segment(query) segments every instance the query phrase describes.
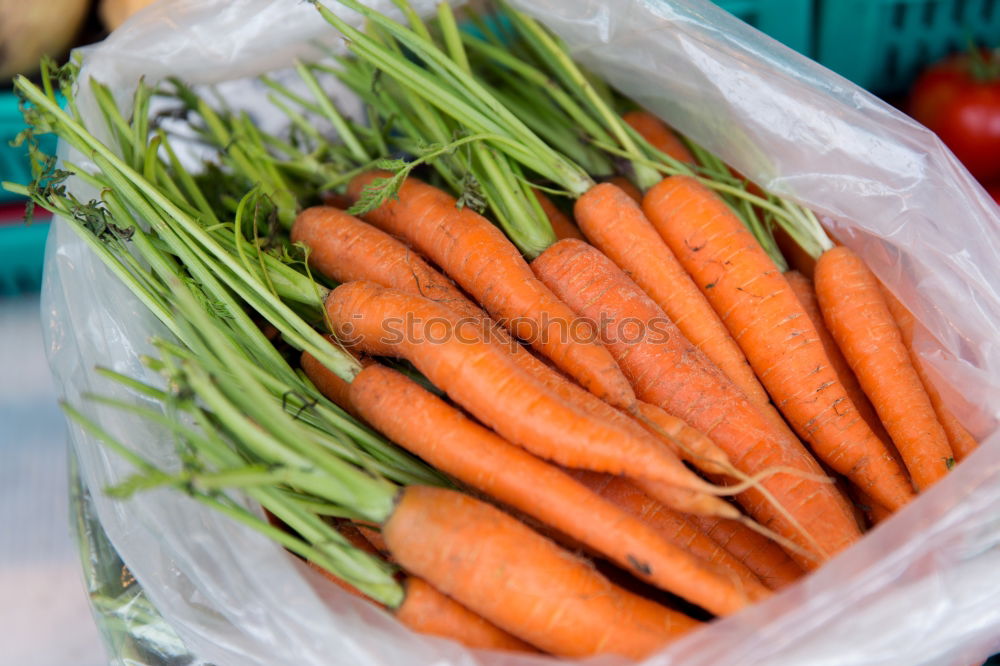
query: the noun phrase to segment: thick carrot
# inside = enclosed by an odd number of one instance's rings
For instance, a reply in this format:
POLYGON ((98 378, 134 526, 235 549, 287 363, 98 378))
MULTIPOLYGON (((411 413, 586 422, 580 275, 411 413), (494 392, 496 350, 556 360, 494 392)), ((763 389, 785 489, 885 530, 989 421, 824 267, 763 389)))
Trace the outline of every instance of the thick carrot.
POLYGON ((575 214, 581 228, 589 240, 631 277, 677 326, 687 339, 721 369, 760 409, 773 411, 769 397, 755 376, 743 353, 713 309, 637 205, 624 192, 610 184, 598 184, 578 199, 575 206, 575 214))
POLYGON ((654 530, 671 543, 702 560, 724 568, 739 579, 741 585, 745 585, 751 590, 760 590, 761 582, 755 574, 723 548, 710 539, 694 524, 693 519, 670 508, 648 495, 628 479, 584 470, 571 470, 569 474, 601 497, 633 516, 654 530))
POLYGON ((738 589, 731 580, 664 538, 653 529, 601 497, 559 469, 514 446, 399 373, 376 364, 365 368, 350 385, 350 400, 368 423, 397 443, 445 473, 511 507, 550 526, 617 563, 632 574, 718 614, 728 614, 765 595, 762 585, 748 582, 738 589))
POLYGON ((912 314, 888 289, 880 285, 890 311, 900 330, 903 342, 910 354, 912 363, 919 376, 940 423, 944 429, 953 452, 957 461, 962 461, 978 447, 978 443, 944 403, 939 392, 933 384, 919 356, 913 347, 913 343, 916 321, 912 314))
POLYGON ((689 519, 710 538, 750 569, 759 579, 771 588, 777 590, 796 581, 804 575, 803 571, 785 551, 775 542, 735 521, 707 516, 693 516, 689 519))
POLYGON ((693 156, 676 134, 664 122, 654 115, 644 110, 629 111, 621 117, 627 123, 651 145, 655 148, 679 161, 694 164, 695 160, 693 156))
POLYGON ((539 190, 534 189, 533 192, 552 227, 553 231, 558 239, 571 238, 583 239, 581 232, 569 217, 553 203, 549 197, 539 190))
POLYGON ((814 326, 832 367, 845 390, 861 416, 880 440, 887 444, 887 448, 892 446, 889 436, 857 379, 829 331, 820 311, 812 281, 795 270, 784 273, 790 287, 814 326))
POLYGON ((796 439, 780 430, 703 354, 691 345, 655 304, 609 259, 592 247, 578 241, 568 240, 557 242, 532 263, 534 271, 581 316, 603 321, 602 335, 609 350, 614 354, 642 399, 659 406, 705 433, 725 451, 738 469, 751 476, 776 468, 795 470, 803 474, 775 474, 759 484, 771 493, 800 526, 787 519, 758 489, 751 489, 737 497, 752 517, 821 558, 832 555, 861 537, 845 502, 832 485, 805 477, 822 475, 821 469, 796 439), (631 331, 628 326, 639 326, 638 331, 631 331))
POLYGON ((580 657, 608 653, 639 659, 657 650, 671 640, 699 626, 697 621, 613 586, 588 563, 563 550, 498 509, 455 492, 436 488, 413 486, 404 490, 391 517, 383 524, 383 535, 389 548, 405 568, 476 613, 523 640, 557 656, 580 657))
MULTIPOLYGON (((818 260, 815 273, 817 298, 827 325, 890 435, 918 491, 925 489, 948 474, 954 456, 943 428, 939 422, 880 289, 877 278, 851 250, 845 247, 836 247, 824 253, 818 260)), ((877 494, 863 485, 862 490, 889 508, 877 494)))
MULTIPOLYGON (((366 220, 388 232, 406 239, 411 245, 430 258, 477 300, 490 314, 589 390, 617 407, 628 409, 635 404, 634 393, 609 353, 596 340, 592 324, 574 319, 572 312, 535 278, 527 264, 516 249, 497 227, 467 207, 458 209, 455 197, 411 177, 402 184, 398 196, 365 215, 366 220)), ((373 179, 389 177, 387 172, 371 171, 354 178, 349 185, 349 194, 356 198, 373 179)))
POLYGON ((443 306, 423 298, 366 282, 352 282, 333 289, 326 301, 327 314, 340 340, 373 355, 403 356, 415 365, 424 375, 477 418, 510 441, 543 458, 571 467, 581 467, 661 482, 700 493, 711 493, 715 489, 689 472, 671 451, 652 439, 635 436, 622 427, 586 413, 564 401, 525 372, 498 343, 487 339, 480 327, 443 306))
POLYGON ((825 354, 817 332, 780 271, 750 233, 719 197, 691 178, 676 175, 663 180, 648 191, 642 204, 647 216, 707 298, 746 355, 756 373, 782 413, 822 460, 872 495, 887 508, 895 510, 913 498, 913 491, 902 469, 856 411, 825 354))
MULTIPOLYGON (((419 633, 449 638, 472 648, 527 652, 538 652, 535 648, 497 627, 441 593, 425 581, 414 576, 407 576, 403 579, 404 595, 402 603, 397 607, 388 609, 400 622, 419 633)), ((377 557, 383 556, 355 526, 345 521, 340 521, 336 526, 337 530, 355 547, 377 557)), ((346 591, 379 605, 354 587, 328 571, 311 562, 310 566, 319 572, 326 578, 346 591)))

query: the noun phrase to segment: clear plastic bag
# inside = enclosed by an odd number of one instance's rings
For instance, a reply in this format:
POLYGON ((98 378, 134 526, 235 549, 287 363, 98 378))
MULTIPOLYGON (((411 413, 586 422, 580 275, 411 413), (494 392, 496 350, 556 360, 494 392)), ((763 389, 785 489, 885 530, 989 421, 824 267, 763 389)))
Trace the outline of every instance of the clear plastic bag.
MULTIPOLYGON (((515 0, 562 36, 586 65, 757 182, 813 208, 840 240, 856 250, 927 328, 918 341, 953 408, 983 442, 978 452, 898 515, 800 584, 739 614, 711 624, 649 659, 647 664, 972 664, 1000 647, 1000 447, 995 427, 1000 395, 1000 211, 932 134, 850 83, 733 19, 704 0, 515 0)), ((122 503, 105 498, 99 490, 129 474, 129 468, 74 425, 70 433, 98 514, 111 541, 148 596, 198 659, 220 665, 533 664, 546 659, 473 652, 447 641, 415 635, 379 611, 335 590, 323 599, 309 572, 266 539, 170 490, 148 492, 122 503)), ((83 75, 96 77, 125 99, 141 75, 151 82, 172 74, 196 83, 226 82, 289 66, 293 58, 314 56, 316 40, 336 47, 340 40, 305 2, 261 0, 177 0, 155 4, 86 54, 83 75)), ((152 352, 146 340, 162 330, 64 224, 56 224, 50 238, 43 295, 50 361, 65 398, 155 462, 170 466, 173 448, 167 433, 80 399, 88 391, 140 399, 94 373, 97 364, 148 379, 138 355, 152 352)), ((261 93, 235 82, 241 108, 255 108, 261 93)), ((96 122, 97 110, 83 99, 82 111, 96 122)))

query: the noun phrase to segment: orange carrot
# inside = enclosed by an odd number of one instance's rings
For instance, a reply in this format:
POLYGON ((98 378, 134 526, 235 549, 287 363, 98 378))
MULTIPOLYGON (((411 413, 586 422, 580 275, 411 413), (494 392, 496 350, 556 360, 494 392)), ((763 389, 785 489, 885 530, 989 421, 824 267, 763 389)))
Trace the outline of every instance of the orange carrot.
POLYGON ((641 205, 642 198, 642 194, 641 190, 625 177, 619 176, 614 176, 607 181, 611 184, 614 185, 620 189, 637 203, 641 205))
POLYGON ((297 216, 290 233, 292 242, 305 244, 309 249, 309 264, 313 269, 338 282, 370 280, 386 286, 412 291, 432 300, 457 307, 470 302, 460 291, 417 254, 398 240, 342 210, 327 206, 307 208, 297 216))
POLYGON ((550 223, 557 239, 571 238, 584 239, 579 230, 570 218, 561 210, 540 190, 534 189, 533 192, 541 207, 550 223))
POLYGON ((760 580, 773 589, 777 590, 796 581, 803 576, 803 571, 786 552, 774 542, 736 521, 706 516, 692 516, 691 521, 713 540, 751 570, 760 580))
POLYGON ((978 443, 944 403, 939 392, 934 386, 919 356, 913 348, 913 343, 916 321, 912 314, 889 290, 881 285, 882 292, 892 315, 900 330, 904 344, 909 352, 913 366, 917 372, 926 391, 939 421, 944 429, 953 452, 957 461, 962 461, 978 447, 978 443))
MULTIPOLYGON (((402 603, 397 607, 389 609, 396 618, 411 629, 420 633, 448 638, 473 648, 528 652, 538 652, 533 647, 497 627, 441 593, 425 581, 413 576, 407 576, 403 579, 404 595, 402 603)), ((381 554, 355 526, 346 521, 338 521, 336 528, 354 547, 376 557, 382 558, 381 554)), ((310 561, 310 565, 327 579, 348 592, 381 606, 345 581, 310 561)))
POLYGON ((861 416, 880 440, 887 444, 887 449, 892 453, 894 448, 889 437, 857 379, 829 331, 820 311, 812 281, 797 271, 789 271, 784 274, 790 287, 814 326, 832 367, 845 390, 861 416))
MULTIPOLYGON (((639 424, 540 361, 507 336, 504 329, 496 326, 484 311, 467 299, 454 285, 405 246, 382 231, 340 211, 313 207, 300 214, 293 228, 292 235, 311 249, 310 257, 316 269, 337 281, 371 280, 382 286, 396 288, 417 295, 430 295, 431 299, 466 317, 488 323, 491 331, 514 358, 520 367, 563 399, 592 415, 612 421, 635 432, 640 428, 639 424), (364 261, 357 260, 356 254, 369 257, 364 261)), ((648 421, 655 421, 670 438, 664 439, 660 431, 652 432, 656 437, 670 446, 678 456, 700 468, 716 472, 729 464, 725 455, 707 439, 680 421, 648 405, 638 405, 648 421), (683 441, 684 447, 676 447, 676 441, 683 441)), ((661 500, 682 511, 706 513, 731 511, 730 505, 714 498, 689 494, 662 486, 647 487, 661 500)), ((329 372, 321 371, 321 364, 308 354, 303 354, 302 366, 324 384, 318 388, 347 410, 351 407, 342 403, 341 393, 346 394, 348 384, 329 372)))
POLYGON ((718 614, 728 614, 765 595, 764 587, 749 581, 735 589, 731 579, 669 542, 653 529, 601 497, 559 469, 514 446, 399 373, 379 365, 367 366, 350 385, 350 401, 370 425, 446 474, 550 526, 617 563, 632 574, 718 614))
POLYGON ((388 550, 380 531, 370 526, 358 523, 354 525, 358 530, 377 552, 385 559, 388 553, 388 550))
MULTIPOLYGON (((827 325, 876 410, 904 462, 917 489, 924 490, 946 475, 953 461, 953 455, 945 433, 938 420, 879 287, 877 278, 852 251, 845 247, 836 247, 824 253, 818 260, 815 273, 817 298, 827 325)), ((861 489, 889 508, 873 490, 863 485, 861 489)))
POLYGON ((415 365, 427 378, 477 418, 510 441, 543 458, 571 467, 581 467, 657 481, 700 493, 711 493, 715 489, 689 472, 672 452, 652 439, 636 437, 623 428, 586 413, 569 404, 529 376, 498 343, 486 339, 481 328, 443 306, 423 298, 365 282, 352 282, 333 289, 326 301, 327 316, 340 340, 373 355, 403 356, 415 365))
POLYGON ((638 519, 661 535, 670 542, 706 562, 722 567, 739 578, 740 583, 752 590, 760 590, 761 582, 755 574, 723 548, 707 537, 694 523, 692 519, 655 500, 627 479, 583 470, 571 470, 568 474, 601 497, 638 519))
POLYGON ((391 517, 382 525, 385 542, 404 567, 469 609, 516 636, 548 652, 565 657, 583 657, 606 652, 639 660, 699 625, 697 621, 618 588, 607 581, 588 563, 571 555, 496 508, 453 491, 412 485, 404 490, 391 517))
MULTIPOLYGON (((574 319, 571 311, 534 277, 521 255, 497 227, 467 207, 458 209, 455 197, 411 177, 399 189, 398 196, 365 215, 366 220, 390 233, 404 238, 425 255, 429 257, 478 301, 490 314, 588 389, 617 407, 630 408, 636 403, 634 393, 609 353, 596 340, 592 324, 574 319)), ((371 171, 354 178, 349 186, 349 194, 356 199, 372 179, 389 176, 388 172, 371 171)))
POLYGON ((611 184, 599 184, 579 198, 575 206, 575 214, 581 228, 590 241, 629 275, 677 326, 687 339, 713 362, 760 408, 767 411, 773 410, 769 397, 756 378, 743 353, 708 302, 647 219, 638 205, 631 201, 625 193, 611 184))
POLYGON ((453 639, 472 648, 519 652, 538 652, 535 648, 496 626, 439 591, 427 582, 416 576, 408 576, 404 582, 405 596, 403 604, 394 611, 394 616, 411 629, 420 633, 453 639))
POLYGON ((645 195, 643 208, 652 223, 723 320, 782 413, 822 460, 876 498, 884 506, 894 511, 914 497, 906 475, 855 409, 825 354, 817 332, 780 271, 750 233, 719 197, 690 177, 676 176, 662 180, 645 195))
POLYGON ((882 507, 868 495, 855 487, 850 487, 849 491, 854 502, 863 515, 866 525, 873 527, 885 521, 891 516, 890 512, 882 507))
POLYGON ((648 142, 655 148, 679 161, 694 164, 696 160, 676 134, 661 120, 653 114, 643 110, 629 111, 621 117, 627 123, 648 142))
MULTIPOLYGON (((807 475, 821 475, 821 469, 797 441, 777 428, 731 381, 683 336, 662 312, 612 261, 593 248, 576 240, 558 241, 531 264, 541 279, 582 316, 606 323, 601 332, 608 349, 614 354, 642 399, 659 406, 708 435, 726 453, 738 469, 751 476, 776 468, 796 470, 807 475), (629 331, 628 325, 639 325, 639 335, 629 331)), ((846 505, 832 485, 793 474, 778 473, 760 483, 807 532, 806 536, 757 489, 750 489, 737 498, 754 518, 822 559, 832 555, 861 537, 846 505)))

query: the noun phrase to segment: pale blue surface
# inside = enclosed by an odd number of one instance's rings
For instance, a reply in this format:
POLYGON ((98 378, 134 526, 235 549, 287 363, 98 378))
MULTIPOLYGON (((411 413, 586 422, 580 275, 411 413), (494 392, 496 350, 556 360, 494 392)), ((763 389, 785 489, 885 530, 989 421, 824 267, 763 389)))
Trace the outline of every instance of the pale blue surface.
POLYGON ((87 601, 79 560, 68 520, 68 486, 65 427, 44 355, 37 294, 14 299, 0 298, 0 628, 0 666, 96 666, 107 662, 87 601))

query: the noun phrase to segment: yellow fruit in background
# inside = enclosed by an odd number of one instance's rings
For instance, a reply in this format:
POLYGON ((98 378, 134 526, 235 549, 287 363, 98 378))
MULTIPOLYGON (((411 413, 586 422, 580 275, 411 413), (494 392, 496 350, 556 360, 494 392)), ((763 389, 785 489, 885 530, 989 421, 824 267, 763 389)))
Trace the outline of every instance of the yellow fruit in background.
POLYGON ((43 55, 58 57, 64 54, 74 45, 74 41, 86 17, 90 4, 90 0, 0 0, 0 80, 7 80, 18 74, 31 74, 35 72, 43 55))
POLYGON ((98 12, 102 22, 110 32, 122 24, 127 18, 137 11, 153 3, 156 0, 101 0, 98 12))

